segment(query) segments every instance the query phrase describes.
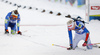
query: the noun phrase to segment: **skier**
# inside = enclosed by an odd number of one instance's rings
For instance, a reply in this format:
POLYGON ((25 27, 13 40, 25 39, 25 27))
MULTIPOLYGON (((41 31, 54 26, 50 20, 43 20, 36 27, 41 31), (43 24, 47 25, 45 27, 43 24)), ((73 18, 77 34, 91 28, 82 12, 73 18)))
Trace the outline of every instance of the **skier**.
MULTIPOLYGON (((84 22, 76 19, 72 19, 74 20, 69 20, 67 23, 68 27, 68 31, 70 43, 70 47, 66 49, 68 50, 75 49, 77 47, 78 43, 80 40, 84 40, 84 44, 83 42, 82 46, 86 46, 88 50, 89 49, 92 49, 92 45, 88 45, 86 44, 91 44, 91 42, 89 36, 90 33, 89 32, 85 26, 84 22), (72 30, 76 31, 75 32, 75 36, 73 40, 72 34, 72 30)), ((77 17, 80 18, 82 17, 77 17)))
POLYGON ((18 35, 19 34, 22 35, 22 34, 19 30, 19 25, 20 19, 20 15, 17 10, 14 10, 10 12, 6 15, 5 20, 5 34, 8 34, 9 32, 8 27, 12 28, 11 29, 11 34, 16 34, 16 30, 18 35), (17 26, 17 30, 16 28, 17 26))

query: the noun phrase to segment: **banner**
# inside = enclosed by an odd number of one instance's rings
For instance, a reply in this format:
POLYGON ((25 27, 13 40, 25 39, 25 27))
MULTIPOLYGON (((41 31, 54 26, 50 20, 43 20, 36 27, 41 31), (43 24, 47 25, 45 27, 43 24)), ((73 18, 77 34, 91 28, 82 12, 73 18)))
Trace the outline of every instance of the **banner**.
POLYGON ((73 5, 75 2, 75 0, 69 0, 69 2, 73 7, 73 5))
POLYGON ((62 2, 62 0, 59 1, 62 2))
POLYGON ((55 0, 55 2, 58 2, 58 0, 55 0))
POLYGON ((89 20, 95 19, 93 20, 97 19, 100 20, 100 0, 89 0, 89 5, 90 3, 88 10, 89 8, 89 20))
POLYGON ((65 4, 67 4, 68 0, 65 0, 65 4))
POLYGON ((85 0, 77 0, 78 6, 79 7, 83 7, 81 6, 85 5, 85 0))
POLYGON ((48 1, 55 2, 55 0, 54 0, 50 0, 48 1))
POLYGON ((84 9, 85 11, 85 1, 87 0, 47 0, 50 1, 63 4, 69 5, 74 7, 78 7, 80 9, 84 9), (83 7, 83 5, 84 5, 84 6, 83 7))

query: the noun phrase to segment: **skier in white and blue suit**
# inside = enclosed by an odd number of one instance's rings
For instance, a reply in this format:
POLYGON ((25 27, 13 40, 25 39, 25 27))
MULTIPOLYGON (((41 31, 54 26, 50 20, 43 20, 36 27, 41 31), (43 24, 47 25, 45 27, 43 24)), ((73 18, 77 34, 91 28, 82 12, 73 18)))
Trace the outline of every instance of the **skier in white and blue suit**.
POLYGON ((20 34, 22 34, 19 29, 20 16, 20 15, 17 10, 14 10, 10 12, 6 15, 5 20, 5 34, 9 33, 8 27, 12 28, 11 29, 11 34, 15 34, 17 30, 17 35, 18 34, 22 35, 20 34), (17 29, 16 28, 17 25, 17 29))
POLYGON ((76 48, 80 40, 84 40, 84 44, 83 42, 82 46, 87 46, 87 49, 92 49, 92 45, 88 45, 86 44, 91 44, 91 42, 89 36, 90 33, 85 26, 85 25, 82 21, 76 20, 69 20, 67 23, 68 27, 68 31, 70 43, 70 47, 68 48, 67 49, 67 50, 74 49, 76 48), (72 30, 76 31, 75 32, 75 36, 73 40, 72 34, 72 30))

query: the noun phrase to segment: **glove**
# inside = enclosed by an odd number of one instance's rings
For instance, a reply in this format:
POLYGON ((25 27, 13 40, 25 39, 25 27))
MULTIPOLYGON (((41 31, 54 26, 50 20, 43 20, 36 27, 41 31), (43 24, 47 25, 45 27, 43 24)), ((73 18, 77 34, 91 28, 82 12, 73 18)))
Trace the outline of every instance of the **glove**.
POLYGON ((70 47, 72 47, 72 44, 70 44, 70 47))
POLYGON ((72 44, 71 43, 69 48, 66 49, 69 50, 73 49, 72 44))
POLYGON ((18 33, 17 34, 23 35, 22 34, 19 30, 18 33))
POLYGON ((68 48, 66 49, 69 50, 73 49, 74 48, 70 47, 68 48))
POLYGON ((87 46, 87 41, 85 41, 82 46, 85 46, 83 47, 87 46))
POLYGON ((9 33, 8 29, 5 29, 5 34, 8 34, 9 33))

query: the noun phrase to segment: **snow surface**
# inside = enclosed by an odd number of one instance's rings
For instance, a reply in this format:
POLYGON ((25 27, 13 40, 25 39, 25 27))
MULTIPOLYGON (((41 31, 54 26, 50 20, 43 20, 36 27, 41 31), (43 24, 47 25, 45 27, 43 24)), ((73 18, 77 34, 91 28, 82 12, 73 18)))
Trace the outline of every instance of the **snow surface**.
MULTIPOLYGON (((77 15, 79 15, 83 17, 84 19, 85 15, 85 11, 83 10, 78 10, 80 9, 69 7, 71 6, 64 5, 57 3, 58 4, 50 2, 49 2, 46 0, 23 0, 25 1, 21 0, 9 0, 9 1, 25 6, 23 5, 28 6, 30 6, 39 8, 39 10, 34 10, 36 9, 31 10, 27 9, 28 8, 24 9, 20 8, 18 9, 21 16, 20 29, 23 35, 5 35, 4 32, 4 23, 5 17, 7 14, 9 12, 17 8, 12 5, 7 4, 3 2, 0 2, 0 55, 100 55, 100 49, 96 48, 91 49, 93 50, 89 50, 85 51, 81 49, 87 49, 84 47, 82 47, 82 43, 85 41, 80 41, 78 45, 79 47, 79 49, 69 51, 65 49, 67 48, 62 48, 54 46, 52 46, 52 44, 56 44, 64 46, 69 47, 69 40, 68 35, 66 22, 70 19, 65 18, 64 16, 68 14, 77 15), (58 12, 62 12, 64 14, 61 16, 56 16, 57 11, 58 12), (46 13, 41 13, 42 8, 43 9, 46 9, 47 11, 46 13), (48 11, 50 10, 51 10, 55 12, 54 14, 49 14, 48 11)), ((100 42, 99 35, 100 37, 99 33, 100 29, 99 30, 100 24, 99 26, 100 21, 96 20, 92 20, 92 21, 88 23, 90 24, 86 24, 86 26, 89 30, 91 34, 90 35, 91 41, 92 43, 96 43, 100 42)), ((74 32, 73 33, 74 35, 74 32)))

